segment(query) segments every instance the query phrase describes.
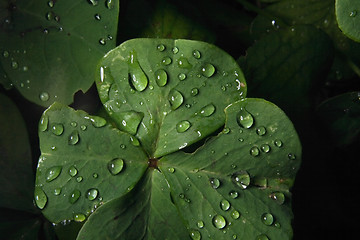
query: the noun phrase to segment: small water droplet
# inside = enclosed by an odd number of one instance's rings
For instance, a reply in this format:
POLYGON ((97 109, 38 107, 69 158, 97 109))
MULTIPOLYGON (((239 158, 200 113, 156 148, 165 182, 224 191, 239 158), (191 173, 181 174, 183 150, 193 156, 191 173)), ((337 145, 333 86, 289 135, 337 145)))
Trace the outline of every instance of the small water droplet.
POLYGON ((261 219, 264 224, 268 226, 272 225, 274 221, 274 218, 272 214, 268 213, 264 213, 261 217, 261 219))
POLYGON ((108 9, 110 9, 114 8, 114 2, 116 1, 110 0, 106 0, 106 3, 105 4, 108 9))
POLYGON ((112 160, 108 163, 108 169, 112 175, 116 175, 120 173, 123 169, 125 164, 124 165, 124 160, 120 158, 116 158, 112 160))
POLYGON ((169 169, 168 167, 168 171, 171 173, 174 173, 175 172, 175 168, 171 167, 169 169))
POLYGON ((166 71, 162 69, 160 69, 155 72, 155 76, 156 82, 158 86, 162 87, 166 85, 168 80, 168 75, 166 71))
POLYGON ((231 213, 231 217, 234 219, 238 219, 240 217, 240 213, 236 210, 233 210, 231 213))
POLYGON ((265 153, 269 153, 271 149, 271 147, 267 144, 262 144, 264 145, 260 145, 262 146, 260 147, 263 152, 265 153))
POLYGON ((55 7, 54 6, 54 1, 50 0, 52 1, 48 1, 48 6, 51 8, 55 7))
POLYGON ((164 57, 161 62, 162 64, 166 66, 171 64, 172 63, 172 59, 169 57, 164 57))
POLYGON ((296 158, 295 154, 291 153, 290 154, 289 152, 288 157, 290 160, 295 160, 296 158))
POLYGON ((237 191, 231 191, 229 194, 230 197, 234 199, 238 198, 239 194, 237 191))
POLYGON ((197 227, 201 229, 204 227, 204 222, 200 220, 200 221, 197 222, 197 227))
POLYGON ((47 130, 48 126, 49 119, 47 115, 42 115, 42 116, 39 122, 39 127, 38 125, 39 130, 43 132, 47 130))
POLYGON ((78 172, 77 168, 75 166, 71 166, 68 171, 69 175, 72 177, 76 176, 78 172))
POLYGON ((193 57, 197 59, 200 59, 201 58, 201 54, 199 50, 194 50, 192 53, 193 57))
POLYGON ((107 122, 104 118, 97 116, 87 116, 89 117, 85 117, 85 118, 90 120, 93 126, 99 128, 105 126, 107 122))
POLYGON ((247 171, 243 170, 240 171, 235 173, 234 173, 231 178, 234 184, 241 188, 242 189, 246 189, 250 184, 250 176, 247 171))
POLYGON ((181 81, 185 80, 187 76, 185 75, 187 74, 181 73, 178 75, 178 79, 181 81))
POLYGON ((175 110, 181 106, 184 100, 183 95, 178 91, 174 89, 172 90, 171 90, 169 94, 168 99, 171 105, 171 107, 174 111, 175 110))
POLYGON ((179 52, 179 48, 177 47, 173 47, 172 51, 173 51, 174 54, 177 54, 179 52))
POLYGON ((274 145, 280 148, 280 146, 281 148, 283 144, 281 140, 277 139, 274 141, 274 145))
POLYGON ((192 66, 189 62, 187 58, 183 57, 180 57, 178 60, 178 65, 180 68, 184 68, 188 69, 192 68, 192 66))
POLYGON ((76 179, 76 180, 78 183, 82 182, 83 178, 82 176, 78 176, 76 179))
POLYGON ((83 132, 84 131, 87 129, 87 126, 85 125, 81 125, 80 128, 83 132))
POLYGON ((60 175, 62 168, 61 166, 55 166, 51 167, 47 170, 46 175, 46 182, 50 182, 54 180, 60 175))
POLYGON ((276 228, 281 228, 281 224, 279 222, 275 222, 274 225, 276 228))
POLYGON ((63 133, 64 129, 64 128, 63 124, 59 123, 54 123, 53 125, 52 123, 51 129, 52 133, 57 136, 59 136, 63 133))
POLYGON ((231 206, 230 202, 225 199, 223 199, 222 201, 221 199, 220 206, 223 211, 225 211, 229 210, 231 206))
POLYGON ((136 137, 130 136, 130 140, 133 146, 140 146, 140 142, 139 141, 136 137))
POLYGON ((212 221, 214 226, 219 229, 223 229, 226 225, 226 219, 221 215, 216 215, 213 217, 213 221, 212 221))
POLYGON ((204 65, 201 69, 202 75, 208 78, 212 77, 214 74, 216 69, 215 68, 212 64, 208 63, 204 65))
POLYGON ((136 90, 141 92, 145 90, 148 85, 148 79, 146 75, 142 69, 137 59, 137 57, 135 51, 132 51, 130 54, 129 69, 129 73, 131 80, 132 85, 133 85, 136 90))
POLYGON ((285 200, 285 195, 283 193, 279 192, 274 192, 270 194, 269 197, 274 200, 277 204, 281 205, 284 204, 285 200))
POLYGON ((74 121, 69 124, 73 127, 76 127, 77 126, 77 122, 74 121))
POLYGON ((70 145, 74 145, 78 143, 80 138, 79 139, 79 134, 77 130, 74 130, 70 135, 68 139, 68 144, 70 145))
POLYGON ((76 189, 70 194, 69 198, 69 202, 72 204, 74 204, 79 198, 81 194, 81 192, 77 189, 76 189))
POLYGON ((39 209, 43 209, 44 208, 46 204, 48 199, 45 193, 42 189, 41 187, 35 187, 34 193, 35 201, 36 204, 39 209))
POLYGON ((59 196, 61 194, 61 190, 63 189, 59 188, 55 188, 54 191, 54 195, 59 196))
POLYGON ((98 174, 97 173, 93 173, 93 178, 96 178, 94 179, 98 178, 98 174))
POLYGON ((88 2, 94 6, 98 5, 98 0, 88 0, 88 2))
POLYGON ((227 127, 225 127, 222 132, 225 134, 229 134, 231 131, 231 129, 227 127))
POLYGON ((354 10, 350 12, 349 16, 351 17, 355 17, 357 14, 357 10, 354 10))
POLYGON ((166 48, 164 44, 160 44, 157 46, 157 50, 161 52, 165 50, 166 48))
POLYGON ((49 93, 45 92, 42 92, 39 96, 40 100, 44 102, 49 100, 50 95, 49 97, 49 93))
POLYGON ((193 88, 191 91, 191 95, 194 96, 198 95, 199 93, 199 89, 197 88, 193 88))
POLYGON ((106 42, 105 38, 101 38, 100 37, 99 42, 101 45, 105 45, 106 43, 106 42))
POLYGON ((178 133, 182 133, 186 131, 191 127, 191 123, 189 121, 185 120, 182 120, 184 121, 180 121, 176 126, 176 129, 178 133))
POLYGON ((209 104, 207 105, 200 110, 200 115, 204 117, 208 117, 212 115, 215 111, 215 106, 213 104, 209 104))
POLYGON ((95 14, 94 16, 95 20, 96 20, 100 21, 101 19, 101 15, 99 14, 95 14))
POLYGON ((79 214, 74 214, 74 221, 79 222, 83 222, 86 218, 86 216, 85 215, 80 213, 81 214, 77 213, 79 214))
POLYGON ((210 178, 210 182, 211 186, 215 189, 219 188, 221 184, 220 180, 216 178, 210 178))
POLYGON ((8 51, 4 50, 6 51, 3 51, 3 57, 5 57, 6 58, 10 56, 8 55, 10 55, 8 51))
POLYGON ((268 240, 270 239, 266 236, 268 235, 262 234, 261 234, 257 236, 256 239, 257 240, 268 240))
POLYGON ((240 126, 248 129, 252 127, 254 123, 254 119, 252 115, 244 108, 242 107, 240 110, 240 111, 237 116, 237 121, 240 126))
POLYGON ((195 240, 199 240, 201 239, 201 235, 200 232, 194 229, 191 229, 190 231, 190 235, 191 239, 195 240))
POLYGON ((259 155, 260 153, 260 151, 258 147, 255 146, 250 149, 250 154, 255 157, 259 155))
POLYGON ((260 136, 262 136, 266 134, 266 128, 262 126, 256 129, 256 133, 260 136))
POLYGON ((86 194, 86 197, 91 201, 95 200, 97 198, 98 194, 98 190, 94 188, 92 188, 88 190, 86 194))

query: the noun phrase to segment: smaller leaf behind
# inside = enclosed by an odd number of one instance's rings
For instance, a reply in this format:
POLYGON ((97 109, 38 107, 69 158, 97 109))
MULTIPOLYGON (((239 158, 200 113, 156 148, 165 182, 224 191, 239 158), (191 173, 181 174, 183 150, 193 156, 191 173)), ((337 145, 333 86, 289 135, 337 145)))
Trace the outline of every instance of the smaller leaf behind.
POLYGON ((347 0, 336 0, 335 3, 335 7, 336 19, 338 23, 339 28, 341 29, 344 34, 353 40, 359 42, 360 40, 360 32, 358 27, 360 23, 359 15, 360 7, 360 3, 359 1, 347 0))

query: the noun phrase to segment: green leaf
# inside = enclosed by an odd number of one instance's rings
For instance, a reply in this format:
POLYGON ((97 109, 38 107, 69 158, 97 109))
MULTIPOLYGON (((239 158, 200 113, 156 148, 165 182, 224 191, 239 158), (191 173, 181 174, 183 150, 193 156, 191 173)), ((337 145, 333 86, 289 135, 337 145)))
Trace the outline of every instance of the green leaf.
POLYGON ((336 0, 335 3, 336 18, 340 29, 342 30, 344 34, 355 41, 359 42, 360 40, 360 32, 358 28, 360 22, 358 14, 360 10, 360 2, 358 1, 346 0, 336 0))
POLYGON ((24 120, 21 115, 17 107, 9 98, 4 95, 0 94, 0 181, 2 185, 0 189, 0 207, 5 208, 27 211, 32 212, 37 211, 32 204, 34 184, 33 186, 34 179, 32 167, 31 151, 27 131, 24 120))
POLYGON ((333 55, 333 48, 330 40, 326 34, 312 26, 308 25, 300 25, 292 28, 281 29, 266 36, 261 39, 248 49, 245 58, 242 60, 245 77, 250 80, 249 94, 271 100, 282 108, 295 119, 301 119, 309 108, 314 87, 321 83, 325 78, 324 72, 329 71, 333 55))
POLYGON ((49 1, 12 1, 0 0, 1 17, 0 42, 0 59, 4 69, 12 83, 26 99, 43 106, 48 106, 55 101, 59 101, 65 104, 70 104, 73 100, 74 93, 80 90, 87 91, 93 83, 95 73, 93 70, 101 57, 116 45, 115 40, 119 7, 119 1, 117 0, 103 2, 79 0, 49 1))
POLYGON ((137 187, 127 195, 121 198, 113 200, 103 205, 93 214, 90 217, 80 232, 77 239, 161 239, 184 239, 188 238, 188 233, 182 224, 175 207, 170 200, 170 192, 167 183, 164 178, 163 174, 156 170, 149 170, 137 187), (102 229, 102 231, 97 230, 102 229))
POLYGON ((44 112, 39 124, 39 131, 41 154, 37 168, 35 192, 35 201, 38 207, 43 210, 43 214, 51 221, 57 223, 64 220, 84 221, 87 216, 100 205, 123 195, 131 190, 142 176, 147 166, 147 156, 139 147, 134 145, 130 135, 119 131, 106 124, 106 120, 96 116, 90 116, 82 111, 77 111, 58 103, 54 103, 49 109, 44 112))
POLYGON ((12 84, 10 80, 8 78, 7 74, 6 74, 4 69, 0 61, 0 84, 7 90, 11 89, 12 88, 12 84))
POLYGON ((253 239, 264 234, 270 239, 290 239, 292 235, 291 222, 292 217, 291 208, 291 196, 289 189, 293 184, 295 175, 299 167, 301 155, 301 144, 292 124, 283 112, 273 104, 260 99, 244 99, 229 106, 226 110, 227 121, 225 126, 227 130, 212 139, 196 152, 192 154, 177 152, 164 157, 159 161, 159 168, 165 176, 169 184, 173 198, 181 216, 190 232, 205 239, 223 239, 228 238, 253 239))
POLYGON ((329 135, 333 143, 338 146, 342 147, 350 144, 359 137, 360 133, 360 92, 349 92, 329 99, 324 102, 318 107, 317 112, 321 118, 327 134, 329 135))
POLYGON ((117 122, 119 129, 135 135, 139 138, 143 147, 151 157, 159 157, 185 147, 207 136, 222 126, 225 118, 223 110, 230 103, 246 96, 246 84, 241 70, 233 59, 227 54, 215 46, 202 42, 187 40, 153 39, 134 39, 126 42, 108 53, 101 61, 98 67, 99 76, 96 81, 99 92, 100 98, 112 118, 117 122))

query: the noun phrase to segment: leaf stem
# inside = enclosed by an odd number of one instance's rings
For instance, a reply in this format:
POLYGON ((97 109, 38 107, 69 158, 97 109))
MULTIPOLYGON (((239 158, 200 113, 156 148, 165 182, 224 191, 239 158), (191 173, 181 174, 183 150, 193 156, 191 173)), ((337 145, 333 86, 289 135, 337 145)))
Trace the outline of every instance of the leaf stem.
POLYGON ((348 57, 347 62, 350 67, 355 73, 356 75, 360 77, 360 68, 349 58, 348 57))

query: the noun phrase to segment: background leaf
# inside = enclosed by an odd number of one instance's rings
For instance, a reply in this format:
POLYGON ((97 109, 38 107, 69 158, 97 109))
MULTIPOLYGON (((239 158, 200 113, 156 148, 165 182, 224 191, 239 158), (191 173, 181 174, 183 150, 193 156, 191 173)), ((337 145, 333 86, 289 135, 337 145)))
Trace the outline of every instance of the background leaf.
POLYGON ((147 157, 142 150, 135 146, 129 135, 111 127, 103 118, 89 115, 82 111, 77 111, 55 102, 43 115, 39 124, 39 132, 41 152, 36 175, 35 200, 38 206, 49 220, 56 223, 66 220, 73 220, 81 222, 97 207, 105 202, 123 195, 133 188, 144 172, 147 166, 147 157))
POLYGON ((360 23, 359 17, 357 16, 360 10, 360 4, 358 1, 346 0, 336 0, 335 3, 336 17, 339 27, 343 32, 344 34, 355 41, 359 42, 360 40, 360 32, 358 28, 358 27, 360 23))
POLYGON ((290 121, 282 111, 274 105, 261 99, 244 99, 231 105, 226 109, 227 119, 225 127, 226 131, 213 138, 193 154, 178 152, 164 157, 160 160, 159 165, 169 183, 173 198, 186 227, 195 235, 211 239, 237 238, 242 239, 255 239, 265 235, 270 239, 288 239, 292 237, 291 221, 292 217, 290 200, 291 196, 289 189, 293 183, 295 175, 300 165, 301 153, 301 146, 297 135, 290 121))
POLYGON ((108 53, 99 64, 97 84, 100 97, 105 107, 113 119, 117 122, 119 129, 135 135, 140 139, 142 145, 151 157, 158 157, 190 145, 215 131, 224 124, 225 117, 222 110, 230 103, 245 96, 246 92, 246 84, 242 72, 234 60, 224 52, 215 46, 202 42, 185 40, 147 39, 134 39, 126 42, 108 53), (211 100, 207 96, 212 96, 211 100))
POLYGON ((12 83, 26 99, 43 106, 48 106, 55 101, 59 101, 65 104, 70 104, 73 100, 73 94, 79 90, 87 91, 94 82, 94 69, 99 59, 108 51, 116 45, 114 37, 116 36, 119 5, 118 0, 108 1, 83 1, 79 0, 51 1, 13 1, 1 0, 0 5, 1 16, 0 43, 1 61, 4 69, 12 83))

